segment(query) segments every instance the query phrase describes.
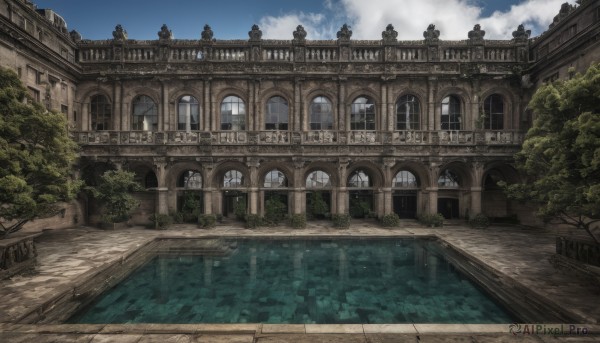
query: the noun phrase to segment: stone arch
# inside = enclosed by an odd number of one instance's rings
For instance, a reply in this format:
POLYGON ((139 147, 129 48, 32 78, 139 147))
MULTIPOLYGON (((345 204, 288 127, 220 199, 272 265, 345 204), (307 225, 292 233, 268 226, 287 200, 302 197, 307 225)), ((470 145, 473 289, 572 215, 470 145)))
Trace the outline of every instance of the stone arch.
POLYGON ((113 130, 116 130, 118 127, 115 122, 120 120, 120 118, 115 118, 115 113, 113 112, 114 104, 114 100, 112 96, 112 88, 104 84, 89 84, 79 87, 73 105, 76 106, 74 109, 79 112, 78 124, 81 130, 85 131, 92 130, 91 105, 91 100, 93 96, 100 95, 104 96, 111 105, 112 124, 113 130), (77 109, 77 104, 79 105, 79 109, 77 109))
POLYGON ((468 215, 471 203, 470 190, 472 186, 473 178, 472 172, 470 167, 466 162, 459 160, 448 161, 439 167, 435 176, 435 185, 438 189, 438 202, 437 206, 438 212, 448 219, 452 219, 463 218, 468 215), (450 171, 448 175, 452 175, 458 178, 456 187, 445 187, 440 185, 438 181, 443 174, 444 176, 446 170, 450 171))
POLYGON ((302 183, 302 187, 306 187, 306 179, 312 171, 321 170, 325 172, 329 175, 330 179, 331 187, 339 187, 340 185, 339 176, 337 168, 335 165, 329 162, 313 162, 304 168, 302 183))
POLYGON ((243 179, 243 184, 241 188, 247 188, 252 184, 250 179, 250 175, 249 171, 247 167, 244 163, 236 161, 223 161, 214 168, 212 180, 212 184, 215 189, 223 189, 223 178, 226 172, 230 170, 236 170, 242 173, 243 179))
POLYGON ((182 173, 188 170, 195 170, 200 171, 202 176, 203 182, 203 188, 207 186, 207 179, 205 174, 204 169, 200 163, 195 161, 187 161, 183 162, 178 162, 170 166, 168 169, 166 177, 166 187, 173 190, 177 188, 177 181, 182 173))
POLYGON ((431 185, 429 174, 426 166, 419 162, 413 161, 403 161, 396 163, 392 169, 391 167, 390 180, 385 181, 386 187, 393 187, 392 183, 395 176, 399 171, 406 170, 412 173, 418 178, 419 182, 419 188, 424 189, 430 187, 431 185))
MULTIPOLYGON (((352 172, 359 169, 363 169, 369 172, 371 178, 373 178, 372 185, 373 189, 384 187, 384 178, 383 173, 380 167, 376 164, 372 162, 368 161, 357 161, 348 166, 347 170, 346 177, 350 176, 352 172)), ((346 186, 347 180, 341 180, 346 186)))
POLYGON ((481 212, 487 216, 493 218, 506 218, 506 220, 516 220, 518 214, 524 210, 527 211, 527 207, 507 198, 503 190, 497 184, 498 181, 504 181, 510 184, 520 182, 521 180, 519 173, 511 164, 500 161, 495 161, 486 165, 482 176, 481 185, 481 212))
POLYGON ((259 166, 258 171, 258 176, 259 178, 258 183, 260 188, 262 186, 266 175, 271 171, 275 169, 279 170, 285 175, 288 185, 287 187, 292 187, 295 183, 293 170, 286 164, 284 163, 273 161, 263 163, 259 166))

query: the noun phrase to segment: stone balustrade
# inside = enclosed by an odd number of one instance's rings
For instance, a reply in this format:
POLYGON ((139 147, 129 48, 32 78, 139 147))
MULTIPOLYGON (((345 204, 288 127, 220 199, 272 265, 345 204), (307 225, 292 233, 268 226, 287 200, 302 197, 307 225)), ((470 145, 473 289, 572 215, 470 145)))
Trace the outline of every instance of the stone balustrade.
POLYGON ((0 280, 8 278, 23 271, 34 267, 37 254, 34 243, 34 238, 42 234, 40 233, 21 236, 10 237, 6 239, 0 240, 0 280))
POLYGON ((298 132, 270 130, 264 131, 193 131, 189 132, 181 131, 154 132, 146 131, 99 131, 73 132, 74 139, 81 145, 166 145, 172 144, 227 145, 261 144, 270 145, 284 144, 323 145, 381 145, 385 144, 402 145, 511 145, 517 146, 523 143, 524 133, 516 131, 478 131, 456 130, 426 131, 413 130, 395 131, 371 131, 367 130, 349 131, 321 130, 298 132))

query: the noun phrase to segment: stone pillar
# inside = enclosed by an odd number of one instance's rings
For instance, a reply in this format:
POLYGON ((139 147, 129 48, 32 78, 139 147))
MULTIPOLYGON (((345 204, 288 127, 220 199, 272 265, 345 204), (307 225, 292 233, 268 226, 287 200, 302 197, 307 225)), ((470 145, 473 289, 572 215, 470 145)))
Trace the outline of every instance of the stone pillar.
POLYGON ((203 109, 201 114, 203 118, 203 126, 201 129, 205 131, 212 131, 217 129, 211 124, 213 119, 215 115, 212 111, 211 106, 210 89, 211 91, 211 78, 206 78, 203 83, 204 96, 202 109, 203 109))
POLYGON ((392 187, 391 189, 392 181, 391 169, 395 164, 395 158, 384 158, 383 164, 384 170, 384 178, 382 191, 383 193, 383 214, 390 214, 393 212, 392 199, 392 187))
POLYGON ((166 182, 166 173, 167 163, 163 161, 159 161, 154 163, 155 171, 158 183, 157 191, 156 208, 156 213, 161 214, 169 214, 168 205, 168 188, 166 182))
POLYGON ((481 213, 482 207, 482 193, 484 166, 483 162, 474 162, 472 165, 472 172, 473 178, 470 191, 471 199, 470 213, 468 214, 471 216, 481 213))
POLYGON ((380 123, 376 124, 376 130, 385 131, 388 127, 389 118, 388 117, 388 84, 384 77, 381 82, 381 96, 380 100, 381 106, 380 105, 381 112, 379 116, 380 120, 380 123))
POLYGON ((204 171, 203 175, 203 179, 205 187, 203 192, 204 204, 204 214, 213 214, 213 193, 214 189, 212 183, 212 178, 213 166, 210 164, 204 164, 203 167, 204 171))
POLYGON ((337 131, 347 131, 346 122, 346 105, 345 100, 346 94, 346 79, 340 77, 338 87, 338 114, 337 131))
POLYGON ((436 109, 437 107, 435 101, 437 82, 437 77, 429 77, 427 85, 428 87, 428 110, 427 108, 428 120, 427 127, 422 128, 427 130, 432 131, 436 130, 436 109))
POLYGON ((339 185, 337 194, 337 214, 344 214, 348 212, 347 204, 348 200, 347 181, 347 173, 348 159, 340 159, 338 163, 339 177, 339 185))
POLYGON ((392 132, 395 130, 396 124, 396 117, 395 100, 393 97, 391 86, 387 82, 387 101, 386 99, 388 112, 387 117, 387 130, 392 132))
MULTIPOLYGON (((91 98, 86 98, 88 99, 83 99, 83 102, 81 106, 80 118, 81 126, 81 130, 84 131, 88 131, 92 130, 91 123, 91 116, 90 109, 91 105, 90 102, 91 98)), ((114 115, 113 122, 119 119, 115 116, 114 115)))
POLYGON ((436 187, 429 187, 427 189, 429 196, 429 212, 430 214, 434 214, 438 213, 438 207, 437 209, 438 199, 438 188, 436 187))
POLYGON ((375 204, 376 208, 374 209, 377 216, 377 217, 381 217, 384 213, 384 193, 381 188, 374 190, 375 204))
POLYGON ((296 160, 294 163, 294 175, 292 211, 290 212, 293 214, 301 214, 306 213, 306 196, 305 181, 303 177, 304 165, 304 161, 300 160, 296 160))
POLYGON ((292 131, 303 131, 302 103, 301 84, 301 79, 294 79, 294 95, 293 117, 291 122, 290 120, 290 125, 289 129, 292 131))
POLYGON ((250 173, 249 177, 250 185, 248 192, 248 206, 249 214, 258 214, 258 190, 259 192, 258 183, 258 173, 259 161, 253 158, 248 158, 246 163, 249 169, 250 173))
MULTIPOLYGON (((113 112, 112 125, 112 129, 116 131, 120 131, 124 129, 121 128, 121 114, 122 90, 122 86, 120 81, 115 81, 113 85, 113 106, 112 110, 113 112)), ((84 103, 89 100, 88 99, 84 99, 84 103)))
POLYGON ((125 87, 122 82, 121 85, 121 90, 120 95, 121 93, 120 102, 120 107, 119 116, 121 121, 121 125, 120 127, 121 131, 127 131, 131 130, 130 126, 129 125, 129 120, 130 114, 128 110, 127 102, 133 100, 131 99, 126 99, 125 96, 125 87))
POLYGON ((168 86, 164 80, 161 80, 161 100, 160 98, 161 104, 161 112, 159 115, 163 119, 158 121, 158 126, 159 124, 158 131, 167 131, 171 130, 170 125, 170 117, 168 101, 168 86))
MULTIPOLYGON (((471 116, 470 120, 465 119, 463 122, 465 124, 469 123, 469 126, 463 125, 462 130, 474 130, 479 129, 477 123, 479 119, 480 113, 480 102, 481 100, 478 95, 480 93, 481 89, 479 80, 475 79, 472 82, 472 89, 470 93, 473 94, 472 98, 471 109, 470 107, 471 116)), ((481 123, 481 128, 483 128, 483 123, 481 123)), ((464 114, 467 115, 467 113, 464 114)))

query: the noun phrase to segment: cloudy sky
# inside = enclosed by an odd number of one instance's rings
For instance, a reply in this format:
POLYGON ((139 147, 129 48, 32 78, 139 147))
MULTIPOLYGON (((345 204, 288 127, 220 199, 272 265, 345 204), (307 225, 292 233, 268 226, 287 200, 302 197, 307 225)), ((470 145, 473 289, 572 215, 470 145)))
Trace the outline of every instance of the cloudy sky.
POLYGON ((341 25, 347 23, 353 32, 352 39, 381 39, 381 33, 389 23, 393 24, 400 40, 423 40, 423 32, 431 22, 442 32, 440 38, 449 40, 466 39, 468 31, 476 24, 480 24, 488 39, 510 39, 517 26, 522 23, 536 35, 546 30, 564 1, 574 4, 576 0, 295 0, 213 0, 209 1, 177 0, 107 0, 99 1, 77 0, 32 0, 41 8, 50 8, 62 15, 70 29, 76 29, 87 39, 111 39, 115 24, 122 24, 131 39, 157 39, 157 33, 162 24, 167 24, 177 39, 198 39, 205 23, 211 25, 216 39, 248 39, 247 32, 253 24, 258 24, 263 32, 263 39, 292 39, 292 33, 299 24, 303 25, 308 34, 306 39, 334 39, 341 25))

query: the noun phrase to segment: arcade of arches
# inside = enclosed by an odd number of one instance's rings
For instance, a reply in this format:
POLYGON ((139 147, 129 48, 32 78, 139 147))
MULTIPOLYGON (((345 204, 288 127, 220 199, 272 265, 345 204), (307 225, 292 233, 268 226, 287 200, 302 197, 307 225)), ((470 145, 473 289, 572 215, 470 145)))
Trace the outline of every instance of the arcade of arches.
POLYGON ((233 216, 235 209, 240 203, 245 205, 247 213, 264 215, 266 201, 275 196, 287 206, 289 214, 310 213, 313 194, 317 193, 326 205, 328 213, 348 213, 354 217, 361 217, 369 215, 380 217, 385 214, 396 213, 401 218, 411 219, 425 213, 440 213, 449 219, 463 218, 475 213, 483 213, 491 217, 505 217, 514 213, 514 207, 498 187, 498 181, 516 182, 519 174, 507 163, 497 162, 490 163, 455 161, 444 163, 403 162, 387 160, 383 163, 377 164, 367 161, 352 161, 303 163, 226 161, 216 164, 204 164, 196 162, 160 163, 153 164, 136 161, 113 166, 101 163, 90 163, 83 171, 86 179, 85 170, 101 171, 110 168, 121 168, 134 171, 138 180, 147 191, 137 194, 142 203, 136 215, 143 217, 155 212, 167 214, 181 211, 184 196, 193 196, 198 207, 198 213, 233 216))

